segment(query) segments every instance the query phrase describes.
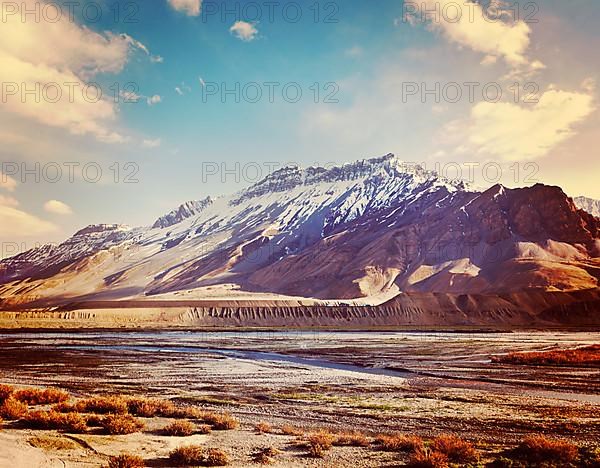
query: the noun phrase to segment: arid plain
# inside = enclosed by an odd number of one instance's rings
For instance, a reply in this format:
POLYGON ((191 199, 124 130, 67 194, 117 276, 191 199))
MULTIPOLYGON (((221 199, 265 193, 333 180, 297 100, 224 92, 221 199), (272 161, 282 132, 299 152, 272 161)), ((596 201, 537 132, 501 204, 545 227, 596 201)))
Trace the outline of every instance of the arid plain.
MULTIPOLYGON (((596 466, 598 462, 597 443, 600 437, 600 366, 596 344, 600 341, 598 332, 546 331, 493 332, 489 331, 389 332, 279 331, 210 332, 194 331, 7 331, 0 336, 0 382, 13 386, 13 393, 23 388, 60 388, 70 395, 54 413, 79 414, 89 422, 84 428, 38 422, 36 410, 48 410, 53 406, 26 399, 28 413, 3 423, 0 463, 29 460, 29 466, 99 467, 108 465, 113 457, 127 452, 141 457, 145 466, 179 466, 171 454, 177 447, 197 444, 223 452, 229 466, 255 466, 263 462, 279 466, 479 466, 542 466, 528 463, 523 444, 531 436, 543 436, 554 444, 558 440, 566 446, 528 448, 553 457, 567 457, 556 466, 596 466), (99 417, 85 400, 97 398, 143 399, 172 408, 143 412, 131 401, 123 413, 131 413, 141 425, 129 434, 111 434, 104 406, 99 417), (512 354, 539 351, 564 356, 564 349, 590 349, 585 362, 517 361, 512 354), (184 419, 193 425, 190 435, 171 436, 165 427, 184 419), (235 424, 219 426, 218 417, 235 419, 235 424), (420 449, 429 465, 417 465, 420 449), (446 449, 445 461, 434 458, 446 449)), ((213 464, 204 454, 203 465, 213 464)))

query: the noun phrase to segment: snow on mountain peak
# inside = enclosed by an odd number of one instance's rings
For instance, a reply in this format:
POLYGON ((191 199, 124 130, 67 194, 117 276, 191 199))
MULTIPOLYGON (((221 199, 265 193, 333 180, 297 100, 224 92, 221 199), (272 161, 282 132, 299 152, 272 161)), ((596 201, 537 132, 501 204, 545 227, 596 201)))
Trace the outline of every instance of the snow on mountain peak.
POLYGON ((182 221, 198 214, 215 201, 209 196, 202 200, 185 202, 176 209, 157 219, 151 228, 164 228, 169 227, 182 221))

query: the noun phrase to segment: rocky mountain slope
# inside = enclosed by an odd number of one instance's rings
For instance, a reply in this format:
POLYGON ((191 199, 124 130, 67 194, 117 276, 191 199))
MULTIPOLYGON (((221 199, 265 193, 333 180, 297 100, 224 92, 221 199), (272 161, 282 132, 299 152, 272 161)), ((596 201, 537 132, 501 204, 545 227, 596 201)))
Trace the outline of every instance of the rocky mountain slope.
POLYGON ((600 200, 597 200, 586 197, 581 196, 574 198, 574 202, 577 207, 597 217, 600 217, 600 200))
POLYGON ((392 155, 327 169, 287 167, 275 172, 260 182, 232 196, 187 203, 156 221, 151 227, 132 228, 110 225, 88 227, 58 246, 44 246, 0 262, 0 296, 5 303, 61 303, 73 301, 180 297, 196 298, 221 292, 241 291, 327 299, 380 298, 403 292, 494 294, 534 289, 542 291, 568 291, 597 288, 600 275, 600 220, 575 206, 560 188, 541 185, 513 190, 497 185, 483 192, 473 191, 461 181, 449 180, 417 166, 404 164, 392 155))

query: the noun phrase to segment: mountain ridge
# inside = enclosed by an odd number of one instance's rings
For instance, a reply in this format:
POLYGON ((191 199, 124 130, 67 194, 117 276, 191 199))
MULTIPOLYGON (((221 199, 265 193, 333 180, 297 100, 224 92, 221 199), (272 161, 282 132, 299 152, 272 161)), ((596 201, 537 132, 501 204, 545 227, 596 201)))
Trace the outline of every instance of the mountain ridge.
POLYGON ((562 189, 541 184, 526 188, 508 189, 498 184, 480 193, 462 181, 446 179, 419 166, 405 163, 390 154, 330 168, 284 167, 251 186, 232 195, 184 203, 146 227, 130 228, 118 225, 98 225, 82 229, 58 246, 38 248, 0 262, 0 296, 6 303, 67 302, 80 298, 113 300, 178 295, 197 297, 214 294, 266 294, 341 300, 392 296, 401 292, 433 292, 487 294, 533 289, 566 291, 597 288, 600 275, 600 219, 578 208, 562 189))

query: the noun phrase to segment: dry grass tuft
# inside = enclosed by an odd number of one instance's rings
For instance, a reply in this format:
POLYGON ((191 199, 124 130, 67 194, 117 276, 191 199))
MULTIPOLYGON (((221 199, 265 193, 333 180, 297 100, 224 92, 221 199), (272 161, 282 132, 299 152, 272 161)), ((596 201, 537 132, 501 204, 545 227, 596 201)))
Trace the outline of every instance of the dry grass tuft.
POLYGON ((161 411, 161 415, 167 417, 171 418, 192 419, 200 419, 206 412, 196 407, 190 406, 179 407, 170 402, 165 402, 165 408, 161 411))
POLYGON ((218 430, 231 430, 236 429, 239 425, 239 421, 229 413, 217 413, 207 412, 200 415, 199 419, 208 424, 212 426, 213 429, 218 430))
POLYGON ((177 448, 170 453, 170 461, 176 466, 226 466, 229 462, 229 458, 227 454, 221 450, 214 448, 205 449, 201 446, 185 446, 177 448))
POLYGON ((391 434, 380 434, 376 436, 375 440, 381 447, 384 451, 407 452, 416 451, 424 447, 423 441, 420 437, 412 435, 397 433, 391 434))
POLYGON ((214 466, 225 466, 229 464, 229 457, 223 450, 215 448, 210 448, 206 451, 205 460, 203 466, 213 467, 214 466))
POLYGON ((0 402, 2 402, 8 398, 14 391, 14 387, 13 387, 9 385, 1 384, 0 387, 0 402))
POLYGON ((145 468, 144 460, 140 457, 135 455, 125 454, 120 455, 111 457, 107 468, 145 468))
POLYGON ((98 415, 87 415, 86 418, 86 423, 88 427, 102 427, 102 425, 103 417, 98 415))
POLYGON ((352 431, 350 432, 346 432, 338 433, 335 438, 333 445, 338 446, 344 446, 365 447, 369 446, 370 442, 367 436, 363 433, 359 431, 352 431))
POLYGON ((212 428, 210 425, 206 424, 202 424, 198 426, 197 427, 197 433, 202 434, 208 434, 212 432, 212 428))
POLYGON ((87 429, 87 424, 86 419, 78 413, 70 413, 64 414, 51 410, 49 411, 34 411, 27 414, 25 421, 28 427, 36 429, 54 429, 74 433, 84 433, 87 429))
POLYGON ((163 430, 166 435, 179 437, 190 436, 194 434, 195 430, 195 425, 188 421, 182 420, 180 421, 175 421, 168 425, 163 430))
POLYGON ((283 424, 280 429, 283 435, 298 436, 302 436, 305 432, 301 429, 296 427, 289 424, 283 424))
POLYGON ((115 435, 121 435, 134 433, 142 430, 145 426, 143 422, 130 415, 108 415, 101 421, 101 425, 108 434, 115 435))
POLYGON ((531 465, 540 465, 553 462, 558 466, 567 466, 576 462, 578 456, 578 448, 573 444, 564 440, 550 439, 540 435, 527 437, 513 452, 513 456, 518 459, 526 462, 531 465))
POLYGON ((27 415, 28 409, 27 405, 15 399, 11 395, 8 398, 4 400, 0 406, 0 417, 1 417, 7 420, 17 420, 21 419, 27 415))
POLYGON ((562 366, 566 365, 585 366, 600 366, 600 344, 597 344, 579 348, 538 352, 515 352, 505 355, 492 357, 492 362, 499 363, 505 363, 521 365, 562 366))
POLYGON ((269 447, 260 449, 253 453, 252 458, 255 463, 264 464, 271 464, 275 463, 275 457, 281 452, 277 449, 273 447, 269 447))
POLYGON ((435 451, 428 448, 421 447, 413 452, 406 466, 410 468, 449 468, 448 459, 446 455, 440 452, 435 451))
POLYGON ((152 399, 151 398, 139 398, 132 398, 127 400, 127 405, 129 413, 136 416, 150 418, 157 416, 167 416, 173 413, 175 408, 171 402, 166 400, 152 399))
POLYGON ((13 393, 13 397, 17 400, 32 406, 41 405, 61 403, 67 401, 70 397, 68 393, 62 390, 54 388, 38 389, 40 388, 27 388, 25 389, 18 390, 13 393))
POLYGON ((265 422, 259 422, 255 427, 255 431, 260 434, 266 434, 274 432, 272 427, 269 423, 265 422))
POLYGON ((471 443, 453 435, 442 435, 433 440, 432 445, 433 450, 446 455, 449 461, 455 463, 465 464, 477 462, 479 458, 477 452, 471 443))
POLYGON ((337 438, 330 432, 324 429, 319 431, 308 435, 307 439, 309 455, 316 458, 324 458, 324 452, 330 449, 337 438))
POLYGON ((127 402, 122 396, 108 396, 106 397, 94 397, 79 401, 75 406, 76 411, 85 413, 108 414, 126 414, 128 410, 127 402))

